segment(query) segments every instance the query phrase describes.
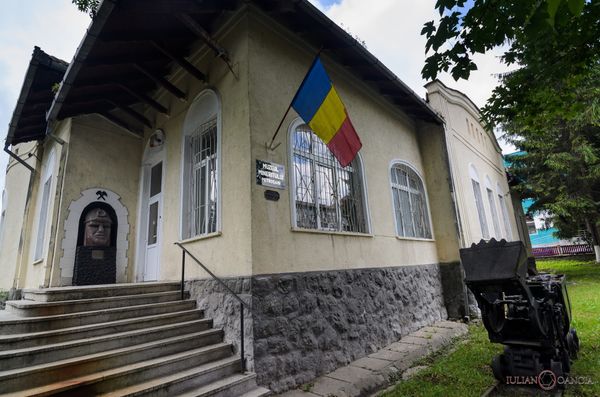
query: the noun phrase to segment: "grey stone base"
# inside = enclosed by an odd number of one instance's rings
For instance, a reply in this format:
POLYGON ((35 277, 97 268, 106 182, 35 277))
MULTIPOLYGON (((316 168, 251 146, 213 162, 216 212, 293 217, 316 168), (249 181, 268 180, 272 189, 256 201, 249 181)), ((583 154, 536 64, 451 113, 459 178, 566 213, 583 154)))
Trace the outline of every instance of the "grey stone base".
MULTIPOLYGON (((224 340, 234 346, 235 353, 239 355, 240 347, 240 303, 232 295, 228 293, 224 287, 217 282, 211 279, 187 280, 185 287, 190 293, 190 298, 197 300, 197 307, 203 310, 205 317, 213 319, 213 324, 215 328, 220 328, 224 330, 224 340)), ((244 312, 244 345, 247 369, 250 371, 254 371, 253 352, 253 345, 254 343, 252 321, 252 313, 246 309, 244 312)), ((248 304, 251 305, 251 280, 249 276, 244 278, 229 278, 223 279, 227 286, 248 304)))
MULTIPOLYGON (((245 313, 245 347, 248 369, 257 373, 257 382, 277 392, 295 388, 335 369, 374 352, 423 327, 447 318, 442 289, 440 266, 436 265, 411 266, 254 276, 250 278, 230 278, 223 281, 252 306, 252 313, 245 313)), ((207 317, 213 319, 215 327, 225 329, 225 339, 239 349, 240 304, 214 280, 187 280, 186 287, 207 317)))
POLYGON ((441 275, 444 299, 449 319, 460 320, 469 315, 467 297, 467 289, 464 283, 464 272, 460 262, 439 264, 441 275))
POLYGON ((291 389, 377 350, 424 326, 448 318, 442 295, 441 275, 438 264, 417 266, 257 276, 253 278, 252 287, 254 314, 254 363, 259 383, 276 392, 291 389))

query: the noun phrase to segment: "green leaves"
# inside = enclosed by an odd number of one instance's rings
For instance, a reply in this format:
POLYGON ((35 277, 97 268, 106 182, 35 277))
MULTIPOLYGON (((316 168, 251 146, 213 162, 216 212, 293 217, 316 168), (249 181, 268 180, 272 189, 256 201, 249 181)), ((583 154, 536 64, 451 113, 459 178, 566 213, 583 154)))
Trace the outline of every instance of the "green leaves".
POLYGON ((547 4, 549 17, 549 23, 553 26, 555 25, 554 24, 556 13, 561 2, 561 0, 547 0, 547 4))
MULTIPOLYGON (((426 52, 430 58, 436 56, 435 62, 427 60, 422 72, 424 78, 435 78, 439 72, 451 70, 454 77, 468 79, 473 68, 471 62, 464 61, 476 53, 482 53, 495 47, 506 44, 510 46, 502 61, 508 64, 523 64, 524 49, 542 47, 550 47, 560 41, 570 40, 571 49, 561 56, 563 60, 554 64, 548 64, 548 69, 562 69, 561 62, 577 62, 599 46, 598 22, 600 18, 599 1, 593 0, 475 0, 470 8, 465 7, 465 0, 437 0, 435 7, 440 13, 440 20, 425 23, 421 32, 426 38, 426 52), (457 43, 463 46, 459 52, 455 47, 457 43), (581 23, 582 18, 586 20, 586 24, 581 23)), ((548 63, 548 59, 539 59, 540 63, 548 63)))
POLYGON ((568 7, 571 13, 575 16, 580 16, 584 8, 585 2, 585 0, 567 0, 568 7))

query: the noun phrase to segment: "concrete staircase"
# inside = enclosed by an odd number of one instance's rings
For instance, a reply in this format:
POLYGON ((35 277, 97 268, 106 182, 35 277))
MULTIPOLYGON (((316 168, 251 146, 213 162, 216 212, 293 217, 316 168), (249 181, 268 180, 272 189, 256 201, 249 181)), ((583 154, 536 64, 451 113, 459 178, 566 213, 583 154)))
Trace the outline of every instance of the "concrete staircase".
POLYGON ((193 300, 182 300, 178 283, 140 283, 96 286, 52 288, 43 290, 24 290, 23 300, 7 302, 5 311, 0 311, 0 396, 121 396, 260 397, 270 395, 269 390, 256 386, 255 374, 241 371, 239 355, 233 355, 232 345, 223 342, 223 330, 213 328, 212 320, 205 319, 193 300))

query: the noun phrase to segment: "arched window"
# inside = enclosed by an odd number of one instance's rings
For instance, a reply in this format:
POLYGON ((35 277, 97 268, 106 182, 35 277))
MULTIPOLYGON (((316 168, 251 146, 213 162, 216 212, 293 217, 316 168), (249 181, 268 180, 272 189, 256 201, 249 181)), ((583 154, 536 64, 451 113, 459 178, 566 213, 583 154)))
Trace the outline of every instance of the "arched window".
POLYGON ((306 124, 294 123, 292 127, 291 138, 292 176, 293 182, 294 218, 295 226, 299 228, 333 231, 368 233, 368 225, 360 160, 358 155, 348 167, 342 167, 327 147, 312 131, 306 124))
POLYGON ((183 174, 182 193, 182 238, 188 238, 217 232, 218 228, 220 207, 219 202, 219 175, 220 167, 219 163, 220 145, 220 107, 218 98, 215 92, 210 90, 206 90, 198 95, 188 110, 183 127, 183 163, 182 170, 183 174))
POLYGON ((490 178, 486 175, 485 179, 486 187, 486 194, 491 212, 495 235, 499 240, 502 236, 502 232, 500 228, 499 223, 498 213, 495 201, 495 196, 490 178))
POLYGON ((403 163, 394 163, 391 168, 391 183, 397 235, 401 237, 426 238, 431 239, 432 237, 427 199, 422 179, 413 168, 403 163))
POLYGON ((504 194, 499 184, 496 185, 496 190, 500 207, 502 214, 505 235, 508 241, 512 241, 513 236, 512 235, 512 229, 510 225, 509 215, 507 206, 504 194))
POLYGON ((471 164, 469 167, 469 174, 471 179, 475 202, 482 234, 483 239, 490 239, 487 223, 481 189, 478 174, 474 166, 471 164))

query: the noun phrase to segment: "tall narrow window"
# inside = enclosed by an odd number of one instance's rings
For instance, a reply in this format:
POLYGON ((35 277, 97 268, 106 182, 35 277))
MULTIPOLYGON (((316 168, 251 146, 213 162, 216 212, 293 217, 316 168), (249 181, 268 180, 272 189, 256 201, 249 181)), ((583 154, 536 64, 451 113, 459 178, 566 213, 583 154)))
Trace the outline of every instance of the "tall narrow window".
POLYGON ((420 177, 412 168, 405 164, 397 163, 392 166, 391 171, 391 184, 397 235, 403 237, 428 238, 432 238, 431 227, 430 228, 429 213, 424 186, 420 177))
POLYGON ((502 232, 499 225, 499 221, 498 214, 495 201, 495 196, 493 191, 491 182, 488 176, 486 176, 486 193, 492 217, 493 224, 494 228, 494 236, 499 239, 502 237, 502 232))
POLYGON ((184 125, 184 145, 182 234, 184 238, 188 238, 213 233, 218 230, 219 206, 218 202, 219 190, 219 163, 218 159, 219 149, 219 119, 218 114, 219 110, 218 101, 215 93, 211 91, 204 91, 194 102, 188 111, 184 125))
POLYGON ((498 184, 496 188, 498 197, 500 208, 502 215, 505 233, 507 240, 511 241, 513 237, 512 233, 512 229, 510 225, 510 222, 508 210, 505 198, 503 193, 498 184))
POLYGON ((294 129, 292 135, 292 156, 294 187, 295 213, 295 224, 298 228, 313 229, 329 231, 342 231, 364 233, 368 233, 365 205, 363 198, 363 183, 361 179, 360 165, 358 157, 347 167, 342 167, 332 155, 328 148, 311 130, 307 125, 303 124, 294 129))
POLYGON ((490 239, 487 222, 481 190, 478 175, 473 165, 471 165, 469 169, 477 212, 480 225, 483 239, 490 239))
POLYGON ((43 184, 41 190, 41 197, 39 202, 38 223, 37 235, 34 254, 34 260, 37 261, 43 258, 49 207, 50 195, 52 184, 52 173, 54 166, 54 152, 51 152, 47 159, 42 175, 41 181, 43 184))

